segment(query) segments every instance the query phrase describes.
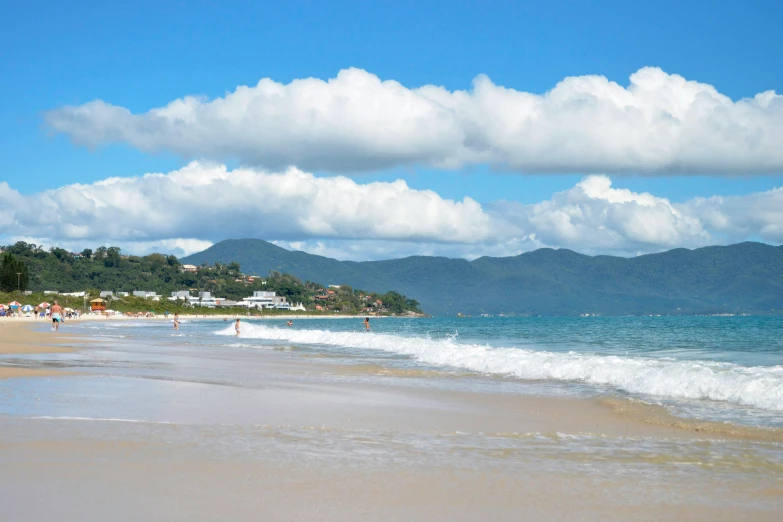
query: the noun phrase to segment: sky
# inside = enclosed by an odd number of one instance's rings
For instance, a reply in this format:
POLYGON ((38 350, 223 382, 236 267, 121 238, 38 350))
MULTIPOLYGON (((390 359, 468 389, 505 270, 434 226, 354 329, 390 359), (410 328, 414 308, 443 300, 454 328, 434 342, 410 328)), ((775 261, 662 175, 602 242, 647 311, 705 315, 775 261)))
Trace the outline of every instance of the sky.
POLYGON ((6 6, 0 46, 0 244, 22 241, 77 250, 111 244, 136 254, 158 251, 184 256, 226 238, 257 237, 288 247, 343 259, 383 259, 410 255, 505 256, 545 247, 623 256, 744 241, 783 242, 783 135, 782 3, 773 1, 587 2, 344 2, 29 2, 6 6))

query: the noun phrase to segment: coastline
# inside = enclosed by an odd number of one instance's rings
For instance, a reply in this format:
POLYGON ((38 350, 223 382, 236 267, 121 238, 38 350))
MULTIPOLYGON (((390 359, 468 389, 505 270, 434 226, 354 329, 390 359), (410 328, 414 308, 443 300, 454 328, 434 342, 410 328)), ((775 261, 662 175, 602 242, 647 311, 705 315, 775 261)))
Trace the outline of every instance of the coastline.
POLYGON ((23 318, 4 318, 0 323, 0 379, 27 377, 52 377, 68 374, 63 371, 23 366, 10 362, 8 356, 17 355, 56 354, 71 353, 89 341, 64 332, 42 332, 33 329, 34 321, 23 318))
MULTIPOLYGON (((281 357, 269 352, 222 347, 196 349, 181 346, 175 338, 156 344, 78 336, 68 332, 68 323, 125 321, 131 318, 87 317, 67 322, 60 332, 35 331, 36 319, 0 321, 0 369, 10 376, 29 378, 0 380, 0 401, 15 412, 33 411, 27 416, 0 414, 0 484, 0 502, 11 507, 7 515, 21 521, 67 516, 89 521, 111 519, 132 491, 134 501, 126 519, 163 518, 174 520, 340 519, 345 520, 608 519, 775 520, 783 498, 783 469, 759 457, 759 461, 709 457, 727 443, 741 452, 754 452, 757 444, 778 444, 780 431, 749 428, 737 431, 668 416, 653 406, 622 400, 538 396, 406 386, 405 374, 383 373, 381 365, 322 364, 316 359, 281 357), (50 370, 58 358, 69 358, 69 371, 50 370), (2 366, 21 355, 27 366, 2 366), (376 383, 370 379, 378 374, 393 380, 376 383), (216 375, 210 368, 226 363, 216 375), (654 474, 638 472, 652 466, 654 474)), ((199 321, 204 317, 179 317, 199 321)))
MULTIPOLYGON (((412 388, 400 385, 385 386, 410 404, 435 400, 449 403, 447 410, 451 412, 473 405, 473 415, 484 420, 482 426, 470 424, 472 428, 500 432, 560 432, 628 436, 680 438, 709 437, 720 439, 736 439, 783 442, 783 429, 754 427, 684 418, 673 415, 663 407, 608 395, 591 398, 551 397, 451 391, 412 388), (496 420, 514 418, 513 424, 496 420), (489 417, 481 412, 493 412, 489 417)), ((97 341, 68 332, 67 326, 62 326, 60 331, 40 331, 33 327, 47 325, 49 321, 26 318, 9 318, 0 322, 0 378, 23 377, 47 377, 75 375, 73 372, 8 364, 8 356, 24 356, 69 354, 92 345, 97 341)), ((386 375, 401 379, 419 376, 422 372, 397 372, 376 365, 342 365, 325 367, 303 361, 260 362, 260 367, 271 373, 302 375, 322 373, 349 377, 359 375, 386 375)), ((160 316, 148 318, 86 316, 78 319, 67 320, 65 325, 74 322, 172 321, 160 316)), ((235 319, 237 316, 213 316, 181 315, 180 319, 195 320, 235 319)), ((362 394, 371 394, 375 388, 369 385, 360 385, 356 392, 362 394)), ((354 316, 329 316, 334 319, 357 318, 354 316)), ((340 387, 332 384, 328 387, 340 387)))

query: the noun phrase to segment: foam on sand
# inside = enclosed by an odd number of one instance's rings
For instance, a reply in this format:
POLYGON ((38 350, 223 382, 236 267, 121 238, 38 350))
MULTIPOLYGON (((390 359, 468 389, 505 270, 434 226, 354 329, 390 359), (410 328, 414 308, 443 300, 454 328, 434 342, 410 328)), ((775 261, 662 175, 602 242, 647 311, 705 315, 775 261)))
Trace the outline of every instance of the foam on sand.
MULTIPOLYGON (((722 401, 769 410, 783 410, 783 366, 761 367, 749 367, 718 361, 662 359, 641 357, 549 352, 517 348, 496 348, 488 345, 462 344, 452 339, 434 339, 362 332, 339 332, 324 330, 294 330, 244 323, 240 338, 275 340, 301 344, 377 350, 411 356, 416 360, 427 364, 460 368, 482 373, 511 376, 523 379, 578 381, 599 385, 607 385, 629 392, 664 397, 722 401)), ((220 335, 235 335, 233 325, 216 333, 220 335)))

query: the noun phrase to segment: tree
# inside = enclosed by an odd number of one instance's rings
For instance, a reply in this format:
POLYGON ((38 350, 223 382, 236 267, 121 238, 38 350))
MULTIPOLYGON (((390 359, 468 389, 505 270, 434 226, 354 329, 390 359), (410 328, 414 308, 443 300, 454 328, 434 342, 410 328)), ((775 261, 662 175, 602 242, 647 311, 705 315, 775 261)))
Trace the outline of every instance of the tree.
POLYGON ((105 267, 119 267, 120 263, 120 255, 121 249, 117 247, 109 247, 106 252, 106 259, 104 263, 105 267))
POLYGON ((0 264, 0 290, 7 292, 18 290, 26 291, 29 281, 29 273, 26 264, 22 261, 16 259, 12 254, 7 253, 0 264))
POLYGON ((85 248, 81 253, 80 255, 85 258, 89 259, 92 258, 93 251, 91 249, 85 248))

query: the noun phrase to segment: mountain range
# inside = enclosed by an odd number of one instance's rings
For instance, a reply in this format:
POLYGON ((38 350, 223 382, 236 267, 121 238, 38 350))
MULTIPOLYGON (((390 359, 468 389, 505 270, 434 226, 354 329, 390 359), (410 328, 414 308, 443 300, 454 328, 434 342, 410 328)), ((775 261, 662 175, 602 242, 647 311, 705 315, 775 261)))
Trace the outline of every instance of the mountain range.
POLYGON ((471 261, 441 257, 415 256, 392 260, 359 262, 342 261, 298 251, 290 251, 260 239, 231 239, 222 241, 203 251, 183 258, 181 262, 190 264, 239 262, 244 273, 264 275, 273 270, 292 274, 301 279, 349 286, 375 292, 398 291, 418 300, 426 312, 437 316, 462 314, 561 315, 595 314, 600 315, 754 313, 783 313, 783 247, 753 242, 724 246, 712 246, 691 250, 680 248, 660 253, 627 258, 610 256, 587 256, 570 250, 545 248, 511 257, 482 257, 471 261))

